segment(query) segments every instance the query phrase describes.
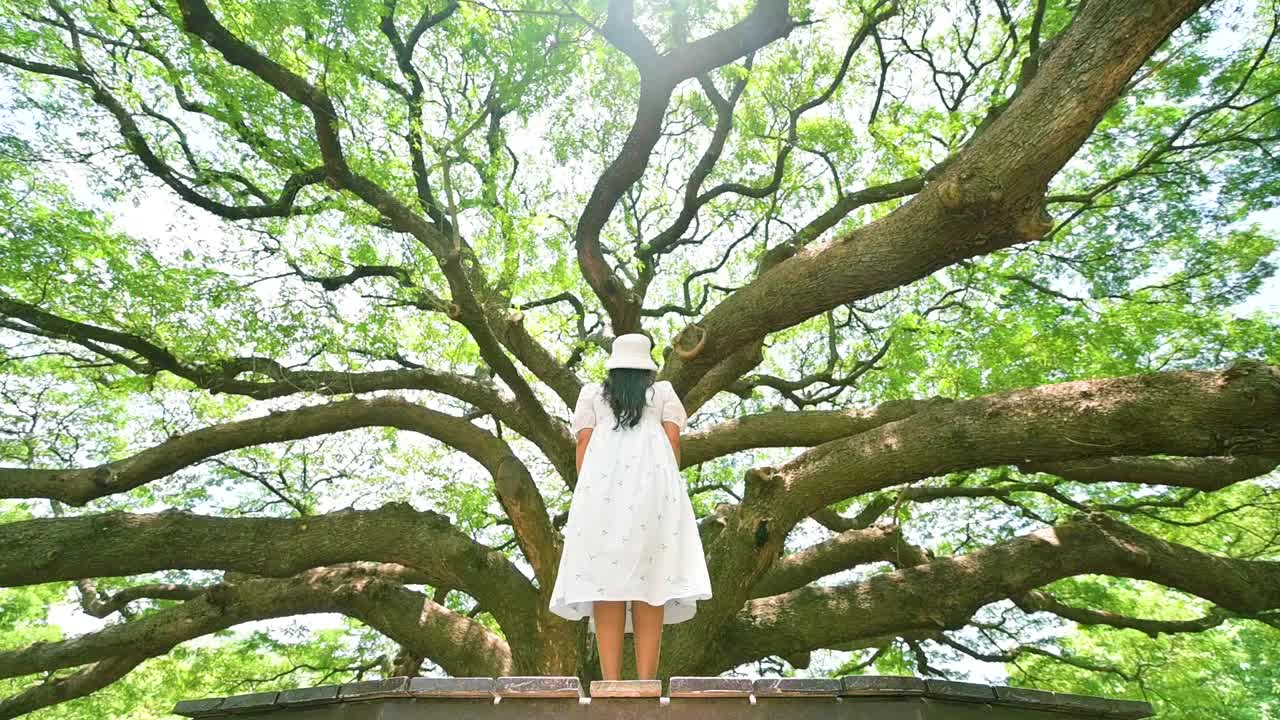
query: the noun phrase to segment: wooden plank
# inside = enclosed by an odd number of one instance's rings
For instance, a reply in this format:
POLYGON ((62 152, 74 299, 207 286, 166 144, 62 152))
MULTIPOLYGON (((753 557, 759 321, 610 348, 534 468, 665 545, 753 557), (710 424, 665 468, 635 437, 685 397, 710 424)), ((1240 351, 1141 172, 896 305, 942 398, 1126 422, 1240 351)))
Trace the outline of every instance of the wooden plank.
POLYGON ((186 700, 179 701, 175 706, 172 712, 178 715, 197 718, 222 714, 218 709, 225 698, 221 697, 186 700))
POLYGON ((282 707, 303 707, 335 703, 339 701, 340 685, 326 685, 317 687, 293 689, 280 692, 276 702, 282 707))
POLYGON ((753 679, 748 677, 732 677, 726 678, 718 677, 674 676, 669 679, 668 686, 668 696, 672 698, 681 697, 697 698, 724 697, 747 697, 751 695, 753 690, 753 679))
POLYGON ((580 698, 584 696, 579 678, 575 676, 506 676, 494 679, 496 683, 495 692, 502 697, 545 697, 549 698, 568 697, 580 698))
POLYGON ((662 682, 657 679, 646 679, 644 680, 595 680, 590 683, 590 697, 595 698, 660 698, 662 693, 662 682))
POLYGON ((447 697, 451 698, 482 697, 493 698, 496 694, 496 683, 493 677, 484 677, 434 678, 416 677, 410 680, 409 687, 409 695, 416 697, 447 697))
POLYGON ((841 683, 839 679, 833 678, 762 678, 754 680, 753 687, 753 693, 758 697, 806 697, 819 696, 838 697, 841 692, 841 683))
POLYGON ((985 684, 943 680, 925 679, 925 695, 929 697, 950 700, 991 703, 995 701, 996 697, 993 688, 989 685, 985 684))
POLYGON ((842 676, 840 680, 842 685, 841 696, 920 696, 924 694, 926 688, 924 679, 908 676, 882 676, 861 675, 857 676, 842 676))
POLYGON ((269 691, 237 695, 226 697, 219 708, 219 713, 224 714, 259 713, 275 708, 279 691, 269 691))
POLYGON ((379 680, 365 681, 341 684, 339 698, 343 701, 350 701, 397 697, 408 697, 409 677, 402 676, 379 680))

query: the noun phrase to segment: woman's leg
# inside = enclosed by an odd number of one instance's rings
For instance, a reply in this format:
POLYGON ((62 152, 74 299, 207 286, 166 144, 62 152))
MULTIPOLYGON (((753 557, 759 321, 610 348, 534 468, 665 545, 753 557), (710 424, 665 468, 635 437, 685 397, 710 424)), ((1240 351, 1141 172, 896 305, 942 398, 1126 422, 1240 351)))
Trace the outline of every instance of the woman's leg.
POLYGON ((665 605, 652 605, 635 599, 632 603, 632 617, 635 634, 635 648, 637 671, 637 679, 655 679, 659 660, 665 605))
POLYGON ((606 601, 596 600, 594 604, 594 615, 598 649, 603 680, 620 680, 623 638, 625 626, 625 601, 606 601))

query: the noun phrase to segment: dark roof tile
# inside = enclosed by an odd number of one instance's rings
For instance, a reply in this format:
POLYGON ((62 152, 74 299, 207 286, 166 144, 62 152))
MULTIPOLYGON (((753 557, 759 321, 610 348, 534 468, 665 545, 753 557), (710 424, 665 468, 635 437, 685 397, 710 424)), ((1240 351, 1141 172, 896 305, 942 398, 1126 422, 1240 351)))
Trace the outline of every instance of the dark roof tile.
POLYGON ((280 692, 276 702, 283 707, 299 707, 333 703, 339 700, 340 685, 326 685, 316 687, 292 689, 280 692))
POLYGON ((196 718, 222 714, 217 710, 225 698, 221 697, 200 699, 184 700, 177 703, 173 710, 173 714, 196 718))
POLYGON ((925 695, 931 697, 942 699, 975 702, 994 702, 996 698, 992 686, 985 684, 944 680, 925 679, 925 695))
POLYGON ((496 693, 496 683, 493 678, 483 677, 437 678, 421 677, 415 677, 410 680, 409 687, 409 694, 418 697, 493 697, 496 693))
POLYGON ((842 689, 841 694, 845 696, 887 696, 922 695, 925 691, 925 681, 920 678, 909 676, 858 675, 841 677, 842 689))
POLYGON ((668 696, 674 698, 678 697, 697 698, 728 697, 748 697, 753 691, 753 679, 748 677, 714 677, 674 676, 669 679, 668 686, 668 696))
POLYGON ((409 678, 401 676, 385 679, 341 684, 339 698, 344 701, 394 697, 407 697, 409 693, 409 678))
POLYGON ((579 678, 575 676, 508 676, 496 678, 496 692, 499 696, 510 697, 584 697, 579 678))
POLYGON ((279 691, 270 691, 237 695, 226 697, 218 709, 220 713, 229 713, 234 714, 260 712, 275 708, 279 691))
POLYGON ((756 679, 753 684, 753 692, 758 697, 817 696, 827 696, 834 697, 839 695, 841 690, 840 680, 835 678, 796 678, 764 678, 756 679))
MULTIPOLYGON (((1154 715, 1150 703, 1030 689, 904 676, 876 676, 859 675, 828 678, 671 677, 668 683, 670 698, 744 698, 753 695, 760 698, 806 698, 838 702, 841 695, 849 703, 864 697, 925 697, 948 701, 987 703, 991 706, 1074 713, 1078 716, 1119 720, 1137 720, 1154 715)), ((507 676, 495 678, 396 678, 343 684, 180 701, 173 709, 175 714, 193 718, 225 717, 323 704, 397 698, 511 698, 517 700, 537 698, 567 698, 579 701, 585 698, 579 677, 571 676, 507 676)))

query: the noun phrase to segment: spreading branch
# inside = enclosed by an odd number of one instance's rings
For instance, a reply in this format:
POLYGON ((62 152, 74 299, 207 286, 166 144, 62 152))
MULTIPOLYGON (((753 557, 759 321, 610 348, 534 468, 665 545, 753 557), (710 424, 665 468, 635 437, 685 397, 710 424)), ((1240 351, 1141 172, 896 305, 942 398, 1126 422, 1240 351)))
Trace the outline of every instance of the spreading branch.
POLYGON ((1043 237, 1051 227, 1043 207, 1047 184, 1086 141, 1094 127, 1154 49, 1183 21, 1203 4, 1205 0, 1153 0, 1127 3, 1092 3, 1084 7, 1069 27, 1057 36, 1054 48, 1016 99, 923 190, 885 217, 820 246, 801 249, 725 299, 698 322, 705 341, 695 355, 672 354, 660 375, 674 384, 682 397, 719 363, 745 345, 842 304, 910 283, 957 261, 1043 237))
POLYGON ((949 557, 835 587, 808 586, 791 592, 749 601, 725 628, 721 654, 713 668, 727 670, 749 658, 801 652, 863 637, 910 630, 963 628, 975 611, 986 604, 1016 596, 1062 578, 1091 573, 1148 580, 1207 599, 1230 611, 1251 614, 1280 608, 1280 562, 1243 560, 1213 555, 1143 533, 1101 513, 1092 513, 963 555, 949 557))
POLYGON ((506 556, 477 542, 454 526, 448 517, 432 511, 417 511, 404 503, 391 503, 374 510, 348 510, 297 519, 269 518, 224 518, 177 511, 148 514, 116 512, 72 517, 36 519, 0 525, 0 586, 9 587, 81 578, 133 575, 170 569, 224 570, 275 578, 285 577, 326 565, 369 560, 403 565, 421 572, 428 583, 462 589, 492 611, 509 633, 529 632, 538 614, 537 590, 506 556))
POLYGON ((619 200, 643 175, 653 150, 661 136, 662 125, 673 90, 680 81, 696 77, 751 53, 789 34, 795 25, 788 12, 788 0, 760 0, 743 20, 731 27, 690 43, 681 45, 664 54, 659 54, 634 21, 633 0, 616 0, 610 4, 606 22, 602 29, 606 38, 630 57, 640 72, 640 91, 633 125, 618 154, 600 176, 579 218, 574 237, 580 269, 608 313, 615 334, 639 330, 641 295, 627 288, 605 257, 601 245, 601 233, 619 200))
POLYGON ((372 571, 364 564, 315 568, 288 578, 250 578, 211 586, 194 598, 127 622, 119 623, 67 640, 37 643, 22 650, 0 652, 0 677, 15 677, 141 654, 150 657, 162 656, 179 643, 252 621, 322 612, 339 612, 359 619, 416 652, 432 658, 453 676, 495 676, 511 669, 511 655, 507 642, 475 620, 451 611, 426 597, 372 571))

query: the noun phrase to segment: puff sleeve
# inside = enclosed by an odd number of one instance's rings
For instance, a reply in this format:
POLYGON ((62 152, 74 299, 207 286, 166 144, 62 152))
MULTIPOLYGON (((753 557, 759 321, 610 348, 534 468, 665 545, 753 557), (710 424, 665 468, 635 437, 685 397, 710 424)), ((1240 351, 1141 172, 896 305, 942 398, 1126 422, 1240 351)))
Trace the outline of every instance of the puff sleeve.
POLYGON ((681 432, 685 429, 687 418, 686 411, 674 388, 669 381, 664 381, 664 394, 661 417, 663 421, 675 422, 681 432))
POLYGON ((571 426, 571 434, 576 437, 577 433, 586 428, 593 428, 597 422, 595 406, 595 400, 597 384, 590 383, 583 386, 577 399, 571 426))

